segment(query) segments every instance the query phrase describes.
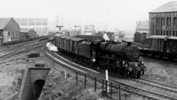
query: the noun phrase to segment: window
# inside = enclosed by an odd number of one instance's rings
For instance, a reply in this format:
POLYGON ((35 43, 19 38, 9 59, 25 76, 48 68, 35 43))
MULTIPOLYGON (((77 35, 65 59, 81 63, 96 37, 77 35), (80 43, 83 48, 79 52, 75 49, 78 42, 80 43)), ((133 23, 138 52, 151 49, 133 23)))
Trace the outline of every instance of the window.
POLYGON ((165 35, 165 31, 162 31, 162 35, 165 35))
POLYGON ((156 25, 160 25, 160 17, 157 17, 156 20, 156 25))
POLYGON ((173 23, 174 26, 177 26, 177 17, 174 17, 173 20, 174 20, 173 23))
POLYGON ((164 35, 167 35, 167 31, 164 31, 164 35))
POLYGON ((162 25, 165 25, 165 18, 160 19, 162 20, 162 25))
POLYGON ((170 35, 168 36, 172 36, 172 32, 170 30, 168 34, 170 35))
POLYGON ((160 30, 160 35, 163 35, 162 30, 160 30))
POLYGON ((156 31, 156 35, 159 35, 159 31, 157 29, 156 31))
POLYGON ((175 34, 175 31, 173 31, 173 36, 177 36, 175 34))
POLYGON ((10 36, 10 32, 8 32, 8 36, 10 36))
POLYGON ((170 26, 171 24, 171 18, 169 17, 167 17, 167 26, 170 26))
POLYGON ((1 30, 0 32, 0 36, 3 36, 3 32, 1 30))

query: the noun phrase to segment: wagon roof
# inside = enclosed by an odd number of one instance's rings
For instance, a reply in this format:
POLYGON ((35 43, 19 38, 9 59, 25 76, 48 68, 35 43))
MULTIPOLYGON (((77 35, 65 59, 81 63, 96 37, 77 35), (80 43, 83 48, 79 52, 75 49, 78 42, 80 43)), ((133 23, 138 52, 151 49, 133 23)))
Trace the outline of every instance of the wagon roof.
POLYGON ((76 35, 78 36, 74 36, 76 37, 85 39, 93 41, 98 40, 104 40, 102 36, 90 35, 76 35))
POLYGON ((71 39, 70 38, 72 37, 68 36, 59 36, 59 38, 71 39))
POLYGON ((71 37, 70 39, 74 41, 81 41, 86 39, 75 37, 71 37))

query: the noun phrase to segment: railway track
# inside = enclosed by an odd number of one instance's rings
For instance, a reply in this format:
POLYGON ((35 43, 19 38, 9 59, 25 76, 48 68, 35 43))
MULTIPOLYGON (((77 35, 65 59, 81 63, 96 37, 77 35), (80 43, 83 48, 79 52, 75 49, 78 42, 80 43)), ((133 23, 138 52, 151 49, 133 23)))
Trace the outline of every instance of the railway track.
POLYGON ((140 82, 144 84, 149 84, 147 85, 155 86, 160 88, 164 88, 163 89, 168 91, 175 92, 177 93, 177 87, 165 84, 158 82, 153 81, 146 79, 142 78, 138 80, 134 80, 140 82))
POLYGON ((33 43, 36 42, 40 42, 40 37, 39 39, 31 40, 32 41, 27 41, 20 43, 12 45, 5 46, 1 46, 3 47, 0 49, 0 52, 5 51, 18 47, 25 46, 27 44, 33 43))
POLYGON ((126 89, 128 88, 126 87, 129 87, 128 90, 138 91, 136 92, 144 94, 146 95, 157 99, 158 100, 177 100, 177 92, 174 90, 173 90, 166 88, 163 87, 158 85, 153 85, 153 84, 149 82, 150 83, 146 82, 146 83, 141 81, 129 80, 122 79, 112 78, 111 76, 111 81, 115 82, 116 83, 121 84, 123 86, 127 86, 123 88, 126 89))
MULTIPOLYGON (((177 89, 175 89, 166 85, 166 86, 161 84, 155 83, 154 83, 151 81, 140 79, 123 79, 115 77, 110 77, 111 82, 115 83, 113 84, 121 85, 121 89, 129 91, 135 91, 139 94, 142 94, 146 96, 154 98, 156 100, 177 100, 177 89)), ((89 73, 98 76, 96 77, 100 77, 104 78, 104 74, 102 73, 94 73, 98 71, 95 71, 95 72, 88 70, 88 68, 79 67, 77 66, 81 66, 73 63, 75 62, 67 61, 65 60, 61 57, 55 54, 51 54, 55 57, 61 60, 62 61, 67 63, 73 66, 82 70, 84 70, 89 73)))
POLYGON ((0 54, 0 59, 1 61, 7 58, 21 53, 24 52, 31 50, 38 47, 42 47, 45 42, 45 41, 38 42, 34 41, 35 42, 25 43, 25 45, 21 46, 15 46, 15 47, 3 50, 0 52, 4 52, 0 54))

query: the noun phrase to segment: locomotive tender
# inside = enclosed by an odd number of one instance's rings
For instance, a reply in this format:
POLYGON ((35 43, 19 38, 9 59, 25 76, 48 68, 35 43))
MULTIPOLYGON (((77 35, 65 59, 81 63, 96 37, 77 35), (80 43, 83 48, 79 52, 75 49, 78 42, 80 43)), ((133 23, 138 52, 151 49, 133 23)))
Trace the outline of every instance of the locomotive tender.
POLYGON ((144 73, 145 69, 145 67, 141 58, 139 55, 139 53, 138 48, 130 43, 122 42, 116 42, 104 41, 103 39, 95 37, 96 36, 77 36, 73 37, 63 36, 56 36, 52 41, 54 45, 58 47, 59 52, 62 52, 73 57, 74 56, 75 58, 80 60, 86 63, 90 64, 95 68, 103 70, 107 69, 111 72, 118 73, 118 74, 123 76, 137 78, 141 77, 144 73))

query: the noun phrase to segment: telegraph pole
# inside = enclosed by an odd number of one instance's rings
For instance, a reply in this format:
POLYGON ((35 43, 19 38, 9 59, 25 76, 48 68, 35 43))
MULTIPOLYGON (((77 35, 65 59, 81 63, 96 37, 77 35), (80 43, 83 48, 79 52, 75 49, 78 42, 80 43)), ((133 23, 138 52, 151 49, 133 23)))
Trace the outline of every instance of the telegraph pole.
POLYGON ((65 26, 61 25, 57 25, 56 27, 60 30, 58 31, 61 32, 61 29, 65 26))

